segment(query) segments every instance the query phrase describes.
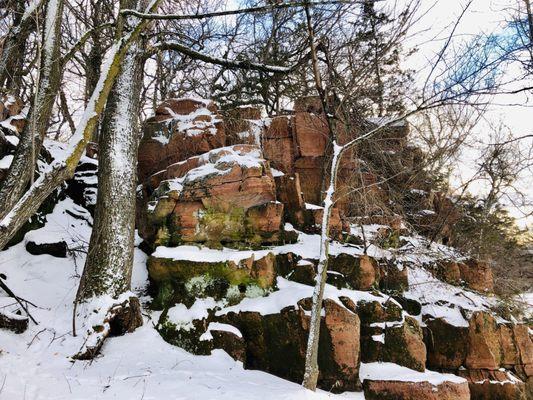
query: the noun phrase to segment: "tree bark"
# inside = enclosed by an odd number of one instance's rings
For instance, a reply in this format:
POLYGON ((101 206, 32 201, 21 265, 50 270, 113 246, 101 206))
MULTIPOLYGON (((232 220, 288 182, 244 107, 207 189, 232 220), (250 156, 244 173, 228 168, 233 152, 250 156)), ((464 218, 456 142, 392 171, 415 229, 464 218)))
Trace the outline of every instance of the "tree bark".
POLYGON ((60 55, 61 35, 61 19, 63 10, 64 0, 49 0, 46 9, 46 21, 43 31, 41 50, 41 60, 38 87, 33 101, 34 105, 29 114, 10 168, 5 178, 0 185, 0 203, 2 207, 0 211, 0 218, 4 217, 13 207, 21 197, 28 183, 33 176, 35 164, 47 131, 55 99, 60 87, 62 63, 60 55))
POLYGON ((127 52, 120 73, 110 94, 103 121, 99 145, 98 193, 94 224, 84 271, 80 285, 79 301, 106 294, 116 297, 130 289, 134 244, 135 218, 135 204, 137 153, 139 138, 138 118, 140 106, 140 93, 142 82, 143 58, 138 44, 134 43, 127 52))
POLYGON ((23 67, 26 42, 30 34, 35 28, 34 18, 39 6, 43 1, 42 0, 25 9, 25 0, 19 0, 17 3, 13 26, 11 27, 4 40, 2 51, 0 53, 0 87, 14 94, 18 94, 22 80, 22 71, 23 67))

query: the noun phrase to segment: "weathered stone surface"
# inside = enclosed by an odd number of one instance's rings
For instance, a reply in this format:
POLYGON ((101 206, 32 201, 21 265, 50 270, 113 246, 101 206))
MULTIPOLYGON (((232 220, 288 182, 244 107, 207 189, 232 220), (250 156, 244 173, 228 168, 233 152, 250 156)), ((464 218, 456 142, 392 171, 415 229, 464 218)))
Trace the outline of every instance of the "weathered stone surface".
POLYGON ((443 261, 438 261, 435 267, 435 274, 437 278, 442 280, 447 283, 455 285, 459 285, 461 281, 461 271, 458 263, 452 260, 441 260, 443 261))
POLYGON ((305 220, 305 203, 302 194, 300 182, 298 174, 290 175, 286 174, 282 176, 275 177, 277 199, 284 204, 285 219, 296 227, 298 228, 303 227, 305 220))
POLYGON ((170 165, 184 160, 192 156, 204 153, 208 151, 225 145, 225 138, 224 125, 221 116, 217 114, 216 106, 211 101, 191 99, 169 99, 162 103, 156 110, 155 116, 147 120, 144 129, 144 134, 139 147, 138 175, 140 180, 143 181, 152 174, 165 169, 170 165))
POLYGON ((468 337, 468 328, 464 327, 457 327, 450 324, 441 318, 424 320, 426 327, 424 330, 424 338, 427 350, 427 367, 430 369, 456 370, 465 364, 469 344, 468 337))
POLYGON ((295 160, 295 172, 299 174, 300 182, 305 201, 312 204, 320 205, 322 201, 322 187, 323 167, 324 157, 301 157, 295 160))
POLYGON ((378 265, 376 260, 366 255, 362 255, 357 257, 347 254, 340 254, 330 258, 328 270, 343 274, 340 276, 336 274, 332 276, 330 283, 339 285, 337 287, 349 287, 356 290, 370 290, 378 282, 379 274, 378 265))
POLYGON ((381 290, 387 293, 393 292, 396 293, 400 293, 408 289, 409 284, 408 281, 408 270, 406 265, 399 265, 388 259, 382 259, 379 263, 380 276, 379 281, 379 286, 381 290))
POLYGON ((495 370, 499 368, 501 363, 501 343, 498 328, 495 320, 490 314, 483 312, 475 312, 469 320, 468 339, 468 350, 465 362, 465 366, 470 369, 490 369, 495 370))
POLYGON ((243 362, 245 361, 246 355, 245 343, 242 337, 240 337, 231 332, 224 331, 218 330, 211 330, 213 348, 222 349, 228 353, 233 359, 243 362))
POLYGON ((464 383, 444 382, 438 385, 434 385, 428 382, 409 382, 399 381, 369 380, 365 379, 363 384, 365 399, 370 400, 465 400, 470 400, 470 395, 468 383, 464 383))
POLYGON ((269 166, 256 146, 248 145, 236 145, 229 147, 221 148, 170 166, 166 170, 151 177, 143 187, 143 198, 151 201, 144 200, 143 212, 139 213, 138 218, 147 222, 138 221, 140 235, 151 244, 160 244, 169 245, 192 242, 260 244, 278 242, 281 238, 283 211, 284 207, 282 203, 276 201, 276 193, 274 181, 269 166))
POLYGON ((275 256, 270 253, 265 256, 256 260, 253 256, 244 259, 237 263, 232 261, 222 262, 198 262, 187 260, 177 260, 154 256, 149 257, 147 263, 148 271, 151 282, 151 291, 154 297, 153 308, 160 309, 180 302, 189 305, 195 302, 195 298, 210 297, 217 299, 228 298, 232 302, 241 300, 245 295, 247 290, 264 290, 272 287, 275 283, 276 274, 275 269, 275 256))
MULTIPOLYGON (((224 317, 224 321, 236 326, 241 332, 246 345, 245 368, 262 370, 295 382, 300 383, 303 377, 309 322, 309 318, 301 307, 297 309, 288 306, 278 314, 263 315, 253 312, 230 313, 224 317)), ((358 372, 359 368, 359 320, 357 316, 345 308, 327 299, 324 303, 325 315, 322 321, 319 352, 319 368, 320 372, 318 384, 321 388, 334 391, 353 390, 359 388, 358 372)), ((302 305, 308 302, 302 301, 302 305)))
POLYGON ((493 292, 494 288, 494 283, 492 269, 488 263, 471 259, 464 263, 459 263, 459 267, 461 275, 461 278, 469 288, 482 292, 493 292))
POLYGON ((294 135, 299 154, 303 157, 321 157, 325 155, 326 151, 326 147, 329 141, 329 129, 325 118, 309 113, 296 113, 294 117, 294 135))
POLYGON ((423 372, 425 370, 426 358, 426 348, 424 343, 422 330, 416 320, 410 317, 406 317, 404 323, 399 326, 385 327, 385 340, 383 357, 383 361, 389 361, 414 370, 423 372))
POLYGON ((458 371, 458 375, 467 379, 469 385, 471 396, 471 400, 527 400, 525 383, 508 371, 492 370, 477 370, 471 369, 469 370, 462 370, 458 371))

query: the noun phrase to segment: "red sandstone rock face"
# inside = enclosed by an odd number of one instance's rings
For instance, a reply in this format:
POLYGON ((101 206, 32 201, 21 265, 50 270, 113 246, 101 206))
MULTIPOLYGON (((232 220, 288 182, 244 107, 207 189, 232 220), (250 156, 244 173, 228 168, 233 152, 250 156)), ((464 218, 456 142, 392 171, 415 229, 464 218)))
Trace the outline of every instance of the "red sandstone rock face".
POLYGON ((465 362, 465 366, 470 369, 489 369, 494 370, 499 368, 501 363, 501 344, 499 336, 498 327, 494 318, 490 314, 479 312, 475 312, 472 316, 469 322, 468 345, 468 352, 465 362))
POLYGON ((471 259, 464 263, 459 263, 459 267, 461 275, 461 278, 469 288, 482 292, 493 292, 494 288, 494 283, 492 269, 487 263, 471 259))
POLYGON ((139 162, 138 169, 139 179, 143 181, 152 174, 165 169, 170 165, 184 160, 192 156, 202 154, 216 148, 223 147, 225 143, 224 123, 221 116, 217 114, 216 106, 210 101, 206 101, 187 99, 171 99, 162 103, 157 109, 154 117, 146 121, 143 138, 139 147, 139 162))
POLYGON ((170 166, 165 170, 148 179, 144 186, 144 197, 152 196, 151 211, 144 217, 150 222, 139 229, 141 236, 153 244, 187 242, 276 242, 282 225, 283 204, 276 202, 275 184, 268 165, 264 160, 260 151, 256 146, 246 145, 236 145, 230 147, 220 148, 207 153, 170 166))
MULTIPOLYGON (((287 307, 277 314, 262 315, 255 312, 228 313, 222 320, 235 326, 239 329, 242 334, 246 347, 244 365, 246 369, 259 369, 296 382, 301 383, 303 376, 309 324, 309 318, 303 310, 309 307, 311 299, 302 299, 299 303, 299 308, 287 307)), ((334 391, 353 390, 359 388, 359 356, 360 352, 359 337, 359 319, 357 315, 331 300, 325 300, 324 305, 324 315, 320 337, 319 364, 320 373, 318 383, 321 388, 334 391)))
POLYGON ((458 371, 458 375, 467 379, 469 385, 471 396, 471 400, 527 400, 525 383, 508 371, 492 370, 475 370, 462 370, 458 371))
POLYGON ((433 385, 428 382, 412 382, 394 381, 364 380, 363 385, 366 400, 383 400, 387 399, 402 400, 470 400, 470 394, 467 382, 462 383, 444 382, 438 385, 433 385))

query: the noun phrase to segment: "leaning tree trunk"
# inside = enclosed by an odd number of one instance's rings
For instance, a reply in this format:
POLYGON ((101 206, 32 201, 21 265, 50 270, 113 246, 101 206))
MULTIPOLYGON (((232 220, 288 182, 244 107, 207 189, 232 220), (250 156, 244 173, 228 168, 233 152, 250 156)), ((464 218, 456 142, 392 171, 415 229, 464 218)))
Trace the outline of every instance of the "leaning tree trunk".
POLYGON ((26 8, 24 0, 18 0, 16 6, 15 14, 13 24, 6 36, 3 43, 2 50, 0 53, 0 88, 5 89, 9 92, 15 94, 19 93, 22 80, 24 60, 24 55, 26 47, 26 42, 30 34, 35 28, 35 15, 40 5, 44 1, 33 2, 26 8))
POLYGON ((41 57, 38 85, 32 107, 29 114, 10 168, 5 178, 0 185, 0 218, 4 217, 20 199, 33 175, 36 161, 46 134, 55 99, 59 89, 61 81, 62 60, 60 56, 61 34, 61 18, 63 10, 64 0, 49 0, 46 9, 46 20, 42 36, 41 57))
MULTIPOLYGON (((108 58, 104 67, 98 84, 87 106, 74 134, 67 147, 66 155, 53 161, 8 212, 4 215, 0 215, 0 250, 4 248, 9 241, 28 219, 34 214, 45 199, 66 180, 72 177, 87 144, 91 138, 100 116, 105 107, 108 97, 120 70, 120 66, 131 44, 135 42, 149 22, 144 20, 138 22, 127 36, 117 38, 109 53, 108 58)), ((159 0, 153 0, 146 11, 154 12, 159 4, 159 0)))
POLYGON ((140 109, 140 93, 142 85, 144 60, 139 39, 132 44, 126 54, 119 74, 110 94, 104 116, 99 143, 99 152, 98 191, 94 223, 85 265, 75 302, 87 302, 91 308, 91 299, 105 297, 113 299, 110 304, 104 303, 107 310, 99 309, 104 313, 103 330, 93 330, 94 323, 89 324, 88 338, 93 338, 86 343, 75 357, 83 359, 94 357, 109 334, 115 334, 133 330, 142 324, 139 302, 135 296, 126 294, 130 291, 134 249, 134 245, 137 169, 137 153, 139 138, 138 116, 140 109))

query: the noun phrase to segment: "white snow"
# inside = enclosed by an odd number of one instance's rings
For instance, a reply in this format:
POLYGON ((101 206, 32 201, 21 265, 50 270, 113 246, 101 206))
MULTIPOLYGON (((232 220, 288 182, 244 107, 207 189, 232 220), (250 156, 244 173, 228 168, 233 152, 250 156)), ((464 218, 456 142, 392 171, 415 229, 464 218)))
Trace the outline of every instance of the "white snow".
POLYGON ((239 329, 232 325, 216 322, 211 322, 208 326, 208 327, 205 333, 200 336, 200 340, 212 340, 211 330, 212 331, 224 331, 229 332, 234 334, 238 337, 242 338, 242 334, 239 329))
POLYGON ((359 375, 362 382, 367 379, 370 380, 401 381, 404 382, 420 382, 427 381, 434 385, 438 385, 444 382, 462 383, 467 382, 465 379, 452 374, 440 373, 428 370, 424 372, 419 372, 396 364, 385 362, 376 362, 374 363, 361 363, 359 375))
POLYGON ((10 166, 13 160, 14 156, 12 155, 7 155, 0 159, 0 169, 8 169, 10 166))
MULTIPOLYGON (((1 356, 0 365, 1 399, 83 400, 98 399, 159 399, 202 400, 206 399, 229 400, 241 399, 254 400, 277 399, 288 400, 364 399, 362 393, 333 394, 319 390, 315 393, 305 390, 299 385, 260 371, 246 370, 223 351, 217 350, 210 356, 196 356, 165 342, 153 326, 159 315, 145 308, 144 325, 133 333, 107 340, 100 357, 91 362, 80 361, 72 362, 70 358, 79 350, 83 342, 83 336, 73 337, 71 332, 72 322, 72 306, 85 256, 82 251, 66 258, 56 258, 48 255, 32 256, 26 252, 23 242, 0 252, 0 272, 7 275, 7 284, 18 294, 40 307, 29 307, 39 325, 30 324, 28 331, 19 335, 0 329, 1 356)), ((146 255, 136 248, 132 284, 132 289, 142 297, 147 284, 146 255)), ((70 226, 71 220, 64 212, 69 201, 62 202, 50 217, 50 226, 45 226, 37 236, 44 237, 56 230, 62 232, 70 226)), ((79 222, 86 225, 76 227, 80 243, 88 243, 90 232, 87 222, 79 222)), ((226 326, 210 325, 210 329, 233 329, 226 326)), ((79 334, 84 327, 78 327, 79 334)))
MULTIPOLYGON (((279 313, 284 308, 290 306, 297 306, 298 301, 304 298, 312 297, 313 293, 313 287, 295 282, 279 277, 277 279, 277 286, 279 290, 271 293, 267 297, 246 298, 236 305, 224 308, 216 313, 216 315, 223 315, 232 312, 258 312, 264 315, 279 313)), ((387 298, 374 295, 369 292, 351 290, 347 289, 337 289, 336 287, 326 284, 324 291, 324 298, 331 299, 342 305, 342 303, 338 298, 343 296, 349 298, 356 304, 359 300, 385 302, 387 298)))

